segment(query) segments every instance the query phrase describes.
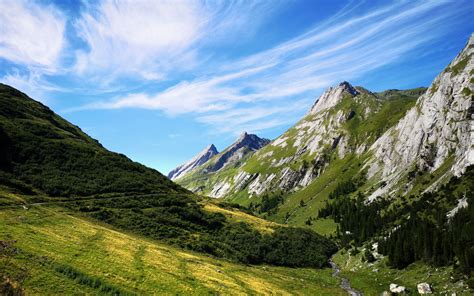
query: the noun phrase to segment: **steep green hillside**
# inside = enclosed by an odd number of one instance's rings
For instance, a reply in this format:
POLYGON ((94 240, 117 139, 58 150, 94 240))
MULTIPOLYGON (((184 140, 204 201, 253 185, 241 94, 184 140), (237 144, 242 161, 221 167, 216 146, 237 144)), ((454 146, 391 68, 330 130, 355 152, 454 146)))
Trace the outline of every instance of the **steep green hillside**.
POLYGON ((0 139, 2 143, 0 153, 0 173, 1 183, 10 185, 22 189, 21 183, 25 183, 52 196, 82 196, 105 193, 132 192, 142 193, 159 192, 186 192, 182 188, 174 184, 159 172, 132 161, 125 156, 121 154, 111 152, 102 147, 99 143, 82 132, 78 127, 71 124, 52 112, 49 108, 31 99, 24 94, 6 85, 0 84, 0 139))
MULTIPOLYGON (((285 222, 291 225, 304 225, 321 233, 330 234, 336 230, 336 224, 330 219, 317 219, 317 213, 332 192, 341 184, 352 182, 364 189, 368 189, 371 185, 365 182, 365 171, 361 169, 369 154, 348 153, 341 159, 337 150, 328 150, 327 158, 329 163, 315 180, 306 187, 286 195, 282 204, 274 212, 270 213, 269 218, 281 222, 285 222)), ((356 147, 369 146, 389 128, 398 122, 410 108, 415 105, 416 98, 426 90, 424 87, 411 90, 391 90, 377 93, 378 101, 373 100, 372 103, 378 103, 377 111, 365 118, 356 115, 342 126, 348 136, 349 146, 356 147)), ((356 114, 361 114, 365 107, 348 97, 335 106, 333 110, 342 110, 347 113, 354 109, 356 114)))

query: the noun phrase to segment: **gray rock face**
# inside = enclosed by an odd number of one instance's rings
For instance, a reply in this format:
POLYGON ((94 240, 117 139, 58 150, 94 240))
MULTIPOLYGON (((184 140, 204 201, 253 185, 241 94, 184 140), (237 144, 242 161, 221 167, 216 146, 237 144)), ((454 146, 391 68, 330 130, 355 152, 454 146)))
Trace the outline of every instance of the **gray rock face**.
MULTIPOLYGON (((384 187, 386 192, 411 170, 432 172, 442 166, 448 158, 452 158, 451 174, 461 175, 469 165, 474 163, 474 147, 473 95, 474 87, 472 82, 474 41, 474 36, 472 36, 464 49, 453 61, 433 82, 431 86, 418 100, 416 104, 397 125, 387 131, 374 143, 370 149, 375 155, 375 159, 370 165, 370 177, 379 174, 384 181, 391 186, 384 187)), ((370 198, 372 199, 385 192, 375 192, 370 198)))
POLYGON ((332 87, 327 90, 316 102, 310 110, 310 114, 314 114, 330 108, 333 107, 343 99, 345 94, 349 94, 355 96, 359 94, 359 91, 350 84, 345 81, 340 83, 338 87, 332 87))
MULTIPOLYGON (((334 87, 330 87, 322 94, 305 117, 294 128, 295 132, 291 134, 286 133, 276 139, 269 144, 269 148, 258 152, 254 155, 258 160, 265 161, 272 158, 270 166, 279 170, 275 173, 259 173, 247 189, 249 195, 258 195, 266 191, 270 191, 277 188, 287 192, 306 187, 316 178, 327 163, 325 157, 326 149, 337 150, 341 158, 351 150, 346 146, 347 138, 342 135, 341 126, 356 115, 354 111, 345 112, 341 110, 334 112, 333 108, 345 98, 356 99, 362 92, 375 98, 373 94, 363 89, 359 90, 345 81, 334 87), (291 167, 293 163, 305 158, 309 153, 313 161, 307 163, 307 165, 297 169, 291 167), (289 151, 296 149, 293 153, 284 154, 283 158, 273 158, 273 151, 268 149, 283 149, 289 151)), ((231 192, 237 192, 236 188, 232 188, 231 192)))
POLYGON ((256 135, 243 132, 240 136, 234 143, 219 154, 214 164, 207 168, 208 172, 214 172, 219 170, 224 167, 230 163, 234 163, 243 158, 247 153, 256 151, 260 149, 266 145, 271 141, 267 139, 260 138, 256 135))
POLYGON ((192 170, 203 165, 214 156, 218 154, 216 147, 212 143, 199 153, 193 158, 187 162, 181 165, 169 172, 168 176, 171 180, 175 180, 181 178, 192 170))

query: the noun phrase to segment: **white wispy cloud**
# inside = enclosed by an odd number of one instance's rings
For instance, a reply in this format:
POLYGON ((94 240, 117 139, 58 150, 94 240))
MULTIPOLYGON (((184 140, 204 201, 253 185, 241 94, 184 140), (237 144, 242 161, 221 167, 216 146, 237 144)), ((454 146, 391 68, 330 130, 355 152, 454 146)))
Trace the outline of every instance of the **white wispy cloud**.
POLYGON ((94 2, 83 2, 79 15, 65 15, 51 4, 32 0, 2 0, 0 4, 0 57, 25 68, 5 71, 1 80, 39 97, 45 97, 47 92, 64 91, 47 80, 54 75, 71 75, 76 91, 109 98, 67 110, 139 108, 162 111, 170 116, 190 115, 198 122, 212 126, 215 132, 261 131, 294 121, 311 105, 314 96, 324 88, 343 80, 352 80, 411 55, 415 50, 442 38, 457 21, 458 16, 473 10, 473 4, 454 5, 446 1, 396 1, 367 10, 363 1, 350 2, 338 12, 314 25, 299 35, 263 50, 237 58, 240 54, 220 55, 219 48, 228 48, 236 43, 241 44, 258 38, 259 29, 280 9, 290 2, 278 1, 214 1, 180 0, 145 1, 117 0, 94 2))
POLYGON ((197 57, 199 48, 225 38, 229 41, 233 35, 228 32, 236 33, 243 27, 249 28, 257 26, 258 20, 263 18, 255 18, 250 22, 253 15, 267 11, 271 11, 271 7, 277 7, 267 2, 256 3, 237 1, 205 2, 192 0, 132 1, 104 1, 97 5, 89 5, 82 15, 76 22, 75 26, 79 35, 86 43, 89 48, 76 51, 77 60, 75 66, 76 73, 89 75, 93 73, 99 76, 104 73, 113 78, 123 75, 138 75, 143 79, 157 80, 164 79, 173 71, 192 68, 201 61, 202 57, 197 57))
POLYGON ((273 106, 275 107, 264 106, 237 108, 223 112, 198 116, 197 121, 215 126, 214 133, 229 133, 235 135, 237 135, 244 131, 252 133, 257 133, 267 129, 291 123, 293 120, 293 115, 306 109, 306 103, 303 99, 283 106, 273 106), (276 119, 268 118, 271 116, 285 114, 287 116, 276 119))
POLYGON ((57 69, 61 56, 63 50, 66 44, 64 36, 66 21, 65 16, 57 9, 51 5, 41 5, 35 2, 23 0, 4 0, 0 2, 0 57, 8 60, 31 68, 35 68, 39 71, 51 73, 57 69))
POLYGON ((96 6, 90 5, 76 23, 76 28, 79 35, 88 45, 88 49, 78 51, 76 69, 80 73, 106 72, 111 76, 115 73, 127 73, 138 74, 147 79, 157 79, 161 76, 160 68, 170 66, 165 64, 170 60, 187 59, 183 55, 188 48, 198 39, 201 28, 205 25, 202 17, 204 13, 196 1, 171 1, 165 0, 156 2, 150 1, 104 1, 96 6), (167 60, 163 61, 164 56, 167 60))
POLYGON ((432 12, 450 4, 440 1, 396 2, 363 14, 346 9, 297 37, 272 48, 235 61, 229 61, 225 64, 208 64, 214 66, 207 73, 215 73, 202 78, 181 82, 158 93, 134 93, 109 101, 97 102, 84 108, 141 108, 161 110, 171 115, 195 113, 200 114, 197 120, 214 126, 217 131, 228 132, 229 128, 222 128, 223 124, 235 130, 241 130, 255 125, 258 118, 260 130, 280 125, 289 119, 283 106, 288 106, 288 97, 298 97, 319 91, 323 88, 340 81, 354 79, 377 68, 394 62, 402 58, 412 50, 443 36, 446 32, 442 28, 446 22, 454 22, 457 15, 463 12, 461 8, 452 8, 441 13, 432 12), (269 102, 267 107, 255 107, 264 103, 269 102))

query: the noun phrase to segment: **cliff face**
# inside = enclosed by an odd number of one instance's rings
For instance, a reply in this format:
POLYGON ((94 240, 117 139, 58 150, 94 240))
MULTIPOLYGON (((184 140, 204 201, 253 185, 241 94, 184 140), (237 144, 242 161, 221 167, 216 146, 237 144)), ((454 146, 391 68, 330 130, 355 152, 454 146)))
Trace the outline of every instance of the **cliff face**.
POLYGON ((445 70, 434 80, 430 87, 418 100, 416 104, 397 125, 393 127, 384 134, 371 146, 370 151, 374 154, 374 158, 368 165, 369 179, 378 176, 388 185, 372 194, 371 198, 387 193, 400 182, 401 178, 410 172, 433 172, 439 169, 443 164, 450 167, 449 173, 458 176, 464 172, 467 166, 474 163, 474 120, 473 115, 474 107, 473 100, 474 64, 472 55, 474 50, 474 36, 471 37, 467 45, 445 70))

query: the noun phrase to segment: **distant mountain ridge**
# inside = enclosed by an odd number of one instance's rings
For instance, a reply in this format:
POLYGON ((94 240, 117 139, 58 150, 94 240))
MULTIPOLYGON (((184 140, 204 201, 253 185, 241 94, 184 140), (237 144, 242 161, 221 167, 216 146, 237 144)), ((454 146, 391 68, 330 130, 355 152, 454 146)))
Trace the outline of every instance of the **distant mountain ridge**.
POLYGON ((237 161, 243 158, 245 154, 259 150, 271 141, 267 139, 261 138, 254 134, 248 134, 247 132, 243 132, 236 141, 227 148, 220 154, 216 158, 213 164, 208 167, 207 170, 209 172, 214 172, 219 170, 229 164, 237 161))
MULTIPOLYGON (((184 177, 177 180, 177 183, 184 184, 198 193, 201 192, 202 186, 192 187, 197 183, 201 184, 204 182, 213 182, 213 177, 231 171, 236 167, 240 166, 242 162, 249 158, 250 156, 264 147, 271 141, 267 139, 258 137, 257 135, 244 132, 231 145, 208 161, 201 166, 189 172, 184 177)), ((213 191, 210 196, 217 197, 225 191, 213 191)))
POLYGON ((209 160, 215 155, 219 153, 213 143, 203 150, 190 160, 169 172, 168 176, 171 180, 175 180, 182 177, 192 170, 196 168, 201 166, 209 160))

